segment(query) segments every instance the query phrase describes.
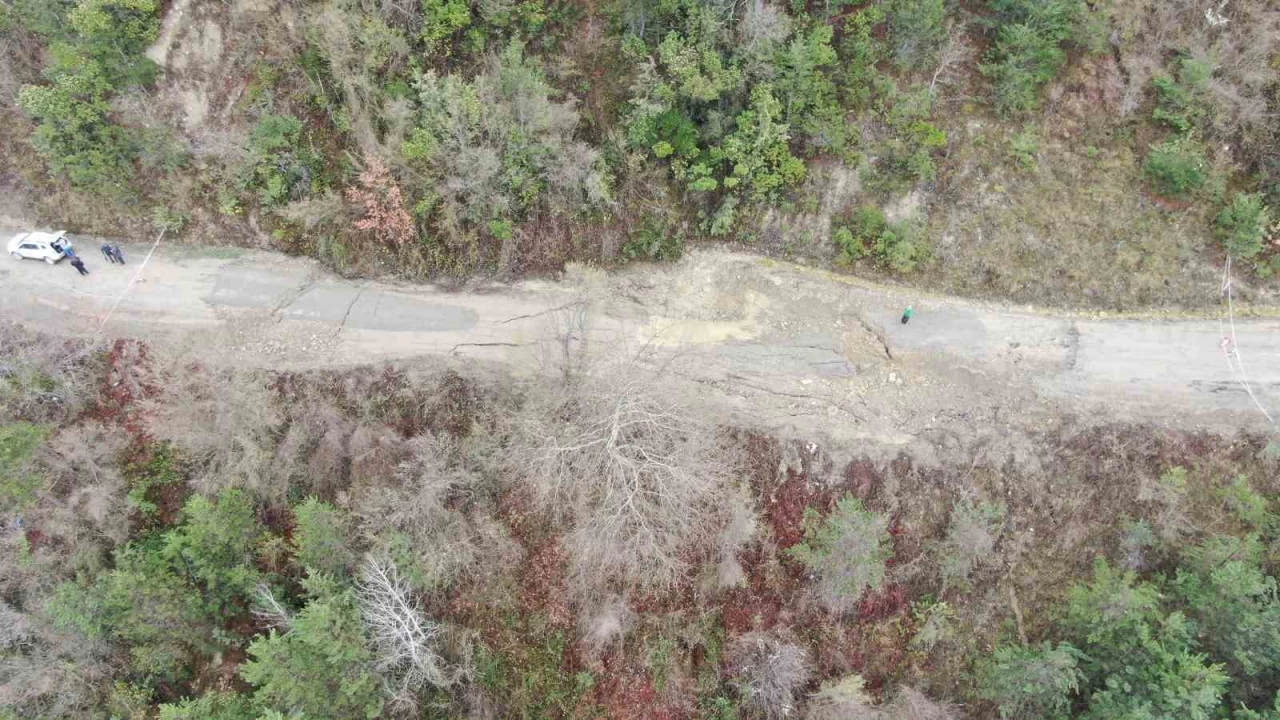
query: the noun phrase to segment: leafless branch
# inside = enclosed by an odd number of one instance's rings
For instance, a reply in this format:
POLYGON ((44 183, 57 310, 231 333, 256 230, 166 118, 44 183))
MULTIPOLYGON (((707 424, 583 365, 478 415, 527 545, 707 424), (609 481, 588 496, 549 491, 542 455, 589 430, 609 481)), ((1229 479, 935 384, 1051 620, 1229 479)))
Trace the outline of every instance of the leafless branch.
POLYGON ((396 698, 404 698, 428 685, 443 687, 453 684, 458 678, 447 670, 438 650, 442 637, 442 627, 425 617, 406 582, 401 578, 393 561, 384 557, 370 556, 365 563, 357 587, 363 619, 377 651, 376 668, 387 679, 389 693, 396 698))
POLYGON ((953 23, 947 29, 947 38, 939 51, 938 62, 930 83, 930 93, 935 92, 938 84, 949 84, 951 76, 956 68, 968 61, 972 53, 973 48, 969 44, 963 23, 953 23))
POLYGON ((276 628, 282 631, 287 631, 291 626, 293 618, 292 613, 277 600, 271 588, 264 583, 259 583, 255 589, 255 598, 257 603, 252 612, 254 616, 265 625, 276 628))
POLYGON ((807 654, 802 647, 784 642, 771 634, 752 632, 739 637, 730 648, 730 662, 744 700, 768 720, 776 720, 792 716, 796 710, 797 694, 807 682, 810 676, 807 654))
POLYGON ((686 568, 685 549, 699 539, 710 539, 718 529, 710 502, 733 472, 730 449, 717 429, 696 421, 692 411, 671 398, 642 368, 631 366, 593 374, 554 388, 537 390, 518 422, 515 468, 530 484, 542 506, 570 524, 571 567, 575 580, 587 587, 613 579, 648 587, 671 584, 686 568))

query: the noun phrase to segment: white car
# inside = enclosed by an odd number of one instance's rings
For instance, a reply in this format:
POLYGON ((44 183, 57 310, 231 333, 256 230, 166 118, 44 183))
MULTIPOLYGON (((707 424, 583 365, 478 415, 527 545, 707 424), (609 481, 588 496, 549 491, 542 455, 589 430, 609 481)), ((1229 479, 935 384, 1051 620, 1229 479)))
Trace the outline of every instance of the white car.
POLYGON ((23 232, 16 235, 8 242, 7 250, 14 259, 35 259, 42 260, 51 265, 68 256, 71 249, 71 242, 65 238, 65 231, 55 233, 39 232, 23 232))

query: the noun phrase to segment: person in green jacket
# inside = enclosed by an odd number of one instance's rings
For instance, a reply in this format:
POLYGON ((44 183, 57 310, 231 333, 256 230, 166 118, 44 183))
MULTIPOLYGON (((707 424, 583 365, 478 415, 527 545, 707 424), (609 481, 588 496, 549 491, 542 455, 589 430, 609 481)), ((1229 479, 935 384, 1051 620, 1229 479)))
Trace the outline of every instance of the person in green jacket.
POLYGON ((901 318, 901 324, 907 324, 914 314, 913 308, 911 306, 907 306, 904 311, 901 318))

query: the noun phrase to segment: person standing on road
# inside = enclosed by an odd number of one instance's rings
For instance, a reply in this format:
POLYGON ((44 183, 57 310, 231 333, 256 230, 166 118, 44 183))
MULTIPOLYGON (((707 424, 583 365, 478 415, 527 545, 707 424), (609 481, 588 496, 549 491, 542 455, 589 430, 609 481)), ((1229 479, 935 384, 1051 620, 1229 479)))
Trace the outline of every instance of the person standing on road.
POLYGON ((114 263, 115 259, 112 247, 108 244, 104 243, 101 247, 101 251, 105 259, 110 263, 114 263))
POLYGON ((72 256, 71 260, 71 264, 82 276, 90 273, 87 270, 82 259, 77 256, 72 256))
POLYGON ((901 324, 907 324, 914 314, 913 308, 911 306, 907 306, 904 311, 901 318, 901 324))
POLYGON ((110 247, 110 251, 114 257, 114 261, 124 266, 125 262, 123 254, 118 243, 113 243, 110 247))

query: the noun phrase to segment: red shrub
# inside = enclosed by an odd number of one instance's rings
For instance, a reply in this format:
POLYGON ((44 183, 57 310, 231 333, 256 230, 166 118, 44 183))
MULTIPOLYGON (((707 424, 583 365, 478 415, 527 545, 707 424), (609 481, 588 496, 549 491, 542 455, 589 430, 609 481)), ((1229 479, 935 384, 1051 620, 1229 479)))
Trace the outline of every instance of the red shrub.
POLYGON ((401 190, 393 181, 384 163, 376 158, 368 158, 365 170, 359 176, 359 186, 347 188, 345 194, 348 201, 364 206, 364 218, 354 221, 355 230, 371 232, 378 241, 398 247, 404 246, 416 238, 416 229, 411 215, 405 208, 401 190))

